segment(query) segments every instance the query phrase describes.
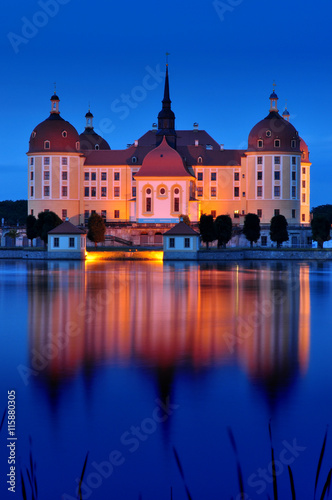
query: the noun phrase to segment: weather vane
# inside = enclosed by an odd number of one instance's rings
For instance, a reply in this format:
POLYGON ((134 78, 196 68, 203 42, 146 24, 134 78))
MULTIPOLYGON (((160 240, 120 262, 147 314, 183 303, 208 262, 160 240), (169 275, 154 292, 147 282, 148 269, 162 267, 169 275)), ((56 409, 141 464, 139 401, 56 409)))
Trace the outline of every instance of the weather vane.
POLYGON ((56 82, 54 82, 54 94, 56 94, 56 82))
POLYGON ((273 92, 275 92, 276 84, 274 79, 273 84, 273 92))

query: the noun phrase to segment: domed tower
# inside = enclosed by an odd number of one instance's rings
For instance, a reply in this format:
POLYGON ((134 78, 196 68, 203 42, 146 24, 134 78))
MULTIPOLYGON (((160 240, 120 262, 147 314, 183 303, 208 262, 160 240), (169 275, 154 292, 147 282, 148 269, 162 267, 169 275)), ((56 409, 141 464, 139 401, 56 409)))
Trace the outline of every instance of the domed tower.
POLYGON ((250 132, 248 140, 247 161, 247 176, 250 180, 249 189, 247 193, 247 212, 258 213, 262 223, 269 223, 274 215, 281 214, 285 216, 289 224, 299 224, 301 220, 301 140, 295 127, 286 119, 288 115, 280 116, 278 109, 278 97, 274 89, 270 97, 270 105, 269 114, 254 126, 250 132))
POLYGON ((167 142, 171 147, 176 148, 175 116, 174 112, 171 109, 171 103, 169 89, 168 64, 166 64, 166 71, 164 91, 164 96, 162 102, 162 109, 158 115, 158 129, 156 133, 156 145, 158 146, 163 141, 163 137, 166 137, 167 142))
POLYGON ((85 116, 86 120, 86 124, 84 132, 80 134, 79 139, 80 137, 80 147, 82 151, 97 150, 109 150, 111 149, 109 145, 106 140, 105 140, 94 131, 93 122, 93 115, 89 109, 85 116))
POLYGON ((80 144, 78 132, 71 124, 60 116, 59 106, 60 100, 55 91, 51 98, 51 109, 49 117, 35 127, 30 136, 28 156, 28 213, 37 216, 40 211, 53 211, 64 220, 68 217, 74 223, 79 223, 79 181, 83 158, 80 152, 80 144))

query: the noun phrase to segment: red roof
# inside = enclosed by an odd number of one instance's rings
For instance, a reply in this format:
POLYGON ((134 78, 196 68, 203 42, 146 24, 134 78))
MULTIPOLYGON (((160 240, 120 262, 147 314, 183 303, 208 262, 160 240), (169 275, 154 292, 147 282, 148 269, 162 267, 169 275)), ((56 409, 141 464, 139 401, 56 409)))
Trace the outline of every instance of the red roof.
POLYGON ((48 232, 48 234, 85 234, 85 230, 79 228, 68 221, 66 221, 61 224, 48 232))
POLYGON ((143 161, 142 166, 137 174, 135 174, 135 178, 140 177, 193 177, 187 170, 179 153, 168 144, 165 135, 160 145, 147 154, 143 161))
POLYGON ((59 114, 51 113, 51 115, 45 120, 35 127, 30 137, 29 146, 29 153, 42 152, 46 154, 56 152, 77 152, 76 143, 79 142, 79 136, 75 128, 71 124, 60 117, 59 114), (50 149, 45 149, 44 141, 50 141, 50 149))
POLYGON ((191 227, 186 224, 185 222, 181 221, 169 230, 164 233, 164 235, 183 235, 200 236, 198 232, 194 231, 191 227))

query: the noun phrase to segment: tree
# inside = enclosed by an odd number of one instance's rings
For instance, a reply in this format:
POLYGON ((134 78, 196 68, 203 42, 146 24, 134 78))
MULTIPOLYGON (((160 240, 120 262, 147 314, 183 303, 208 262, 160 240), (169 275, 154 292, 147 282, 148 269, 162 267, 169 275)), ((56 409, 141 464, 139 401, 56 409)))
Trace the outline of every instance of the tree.
POLYGON ((48 236, 48 232, 56 227, 62 223, 62 221, 56 213, 50 211, 48 212, 40 212, 36 221, 35 228, 36 232, 36 236, 41 238, 47 246, 48 236))
POLYGON ((228 215, 220 215, 215 219, 214 224, 215 230, 217 241, 218 239, 218 248, 222 247, 225 248, 227 243, 231 239, 232 235, 232 220, 230 216, 228 215))
POLYGON ((0 223, 4 219, 5 225, 10 226, 17 225, 17 223, 20 225, 24 225, 26 220, 26 216, 28 208, 27 200, 20 200, 14 201, 10 200, 0 201, 0 223))
POLYGON ((201 237, 202 241, 206 243, 207 247, 208 250, 209 248, 209 243, 215 240, 216 238, 214 223, 212 215, 210 215, 202 214, 200 218, 199 227, 201 237))
POLYGON ((179 217, 179 221, 181 221, 181 218, 183 222, 189 226, 190 226, 190 220, 188 215, 182 214, 179 217))
POLYGON ((289 239, 287 227, 288 225, 286 218, 282 215, 281 214, 273 217, 272 218, 270 222, 270 239, 275 242, 277 242, 277 248, 280 248, 281 244, 285 241, 288 241, 289 239))
POLYGON ((16 239, 19 235, 19 232, 15 229, 11 229, 6 235, 6 236, 11 238, 13 240, 14 244, 15 247, 16 245, 16 239))
POLYGON ((95 247, 97 247, 97 243, 105 241, 105 235, 106 227, 103 219, 100 215, 96 213, 92 213, 88 220, 88 232, 87 236, 89 240, 95 243, 95 247))
POLYGON ((33 239, 37 237, 36 222, 37 221, 35 216, 31 215, 28 215, 26 219, 26 231, 27 237, 30 241, 31 239, 31 246, 33 246, 33 239))
POLYGON ((327 205, 322 205, 312 208, 311 212, 313 215, 314 218, 317 215, 324 215, 329 221, 331 225, 332 223, 332 205, 330 204, 325 204, 327 205))
POLYGON ((250 243, 250 246, 252 249, 254 241, 256 243, 260 237, 260 220, 257 214, 249 213, 245 216, 243 230, 243 233, 246 238, 250 243))
POLYGON ((311 222, 312 234, 313 240, 318 242, 318 248, 323 248, 324 241, 328 241, 330 238, 330 230, 331 224, 327 217, 321 214, 315 215, 314 216, 311 222))

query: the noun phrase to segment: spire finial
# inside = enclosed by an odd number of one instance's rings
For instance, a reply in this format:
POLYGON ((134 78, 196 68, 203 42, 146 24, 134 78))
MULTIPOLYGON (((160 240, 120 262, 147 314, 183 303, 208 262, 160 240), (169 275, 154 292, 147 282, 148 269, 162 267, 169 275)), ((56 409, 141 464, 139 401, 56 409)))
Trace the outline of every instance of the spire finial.
POLYGON ((168 66, 168 56, 171 54, 167 52, 166 52, 166 66, 168 66))
POLYGON ((276 84, 275 80, 273 80, 273 92, 275 92, 276 84))
POLYGON ((285 101, 285 110, 287 110, 287 98, 285 101))
POLYGON ((56 95, 56 82, 54 82, 54 95, 56 95))
POLYGON ((90 113, 90 100, 88 103, 88 110, 90 113))

